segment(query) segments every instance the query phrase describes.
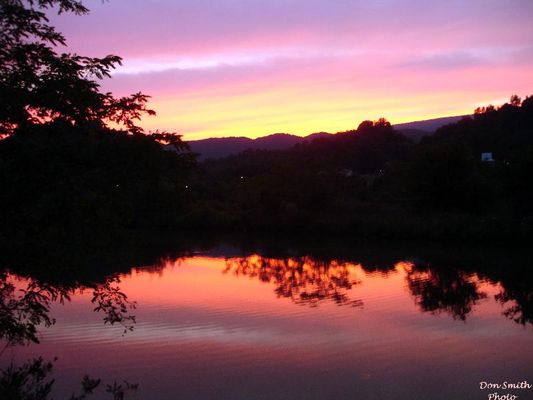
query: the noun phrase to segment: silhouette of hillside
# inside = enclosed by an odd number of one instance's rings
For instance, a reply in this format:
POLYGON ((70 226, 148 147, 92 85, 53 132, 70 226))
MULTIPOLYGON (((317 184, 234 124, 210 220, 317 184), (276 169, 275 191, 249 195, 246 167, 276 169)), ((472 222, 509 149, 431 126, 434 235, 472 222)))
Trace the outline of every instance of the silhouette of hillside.
POLYGON ((432 119, 416 121, 406 123, 396 124, 395 123, 394 127, 397 131, 412 130, 424 131, 427 133, 433 133, 438 129, 446 125, 455 123, 468 116, 467 114, 463 116, 458 116, 444 117, 432 119))
MULTIPOLYGON (((278 133, 254 139, 243 137, 210 138, 206 139, 189 141, 188 143, 192 151, 198 154, 198 159, 201 160, 222 158, 240 153, 246 150, 285 150, 304 142, 309 142, 315 139, 332 136, 333 134, 325 132, 318 132, 303 137, 286 133, 278 133)), ((414 142, 419 142, 425 136, 429 135, 439 128, 447 124, 454 123, 460 120, 463 116, 453 116, 394 125, 396 131, 414 142)))
POLYGON ((199 155, 199 160, 222 158, 242 152, 246 150, 283 150, 305 141, 309 141, 317 138, 331 135, 327 133, 316 133, 304 137, 283 133, 279 133, 253 139, 244 137, 210 138, 201 140, 189 141, 188 144, 193 152, 199 155))
MULTIPOLYGON (((522 100, 514 95, 510 102, 498 108, 491 106, 476 110, 474 115, 440 127, 437 131, 418 141, 408 139, 385 120, 365 121, 355 130, 320 137, 297 144, 286 150, 249 150, 224 158, 208 160, 201 165, 206 174, 191 183, 198 197, 194 213, 200 215, 203 223, 243 230, 318 232, 349 232, 363 236, 460 239, 465 238, 525 238, 533 229, 532 195, 529 183, 533 175, 532 96, 522 100), (483 159, 488 153, 490 160, 483 159)), ((420 131, 410 129, 411 137, 420 131)))

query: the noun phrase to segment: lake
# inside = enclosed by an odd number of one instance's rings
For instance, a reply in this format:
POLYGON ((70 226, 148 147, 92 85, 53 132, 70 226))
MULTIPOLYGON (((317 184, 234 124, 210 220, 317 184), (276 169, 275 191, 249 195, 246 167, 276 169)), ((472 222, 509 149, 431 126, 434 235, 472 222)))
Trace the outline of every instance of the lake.
POLYGON ((26 361, 40 357, 54 364, 47 377, 55 380, 51 390, 57 400, 80 392, 83 375, 103 379, 93 398, 104 398, 105 384, 139 384, 137 389, 126 392, 127 399, 483 399, 494 393, 533 399, 533 388, 504 388, 503 383, 533 382, 533 291, 531 263, 529 252, 501 249, 372 245, 327 246, 320 242, 297 246, 285 246, 272 241, 248 246, 220 243, 139 257, 128 253, 113 267, 114 258, 94 257, 89 263, 94 269, 66 273, 51 264, 47 270, 7 266, 1 276, 0 299, 4 309, 0 329, 3 347, 0 360, 2 370, 21 368, 26 361), (503 386, 480 389, 480 381, 503 386))

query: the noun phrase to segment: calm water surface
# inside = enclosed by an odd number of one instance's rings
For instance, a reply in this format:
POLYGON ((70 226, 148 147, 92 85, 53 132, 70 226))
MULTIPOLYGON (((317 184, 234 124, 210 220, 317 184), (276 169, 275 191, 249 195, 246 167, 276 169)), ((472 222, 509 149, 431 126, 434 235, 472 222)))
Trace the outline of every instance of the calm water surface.
MULTIPOLYGON (((479 390, 479 381, 502 383, 528 380, 533 385, 533 289, 528 265, 509 265, 504 262, 493 266, 457 262, 463 255, 455 253, 451 262, 441 255, 438 261, 407 254, 373 258, 330 254, 326 257, 286 253, 282 255, 256 251, 242 252, 234 248, 221 247, 184 256, 164 256, 147 265, 133 263, 122 272, 107 274, 108 279, 92 284, 79 283, 61 288, 70 297, 62 302, 56 292, 50 296, 50 316, 56 322, 47 327, 41 320, 36 335, 40 343, 9 343, 4 331, 3 342, 7 345, 0 357, 0 367, 19 366, 35 356, 54 361, 54 398, 62 399, 79 390, 83 375, 102 378, 105 383, 126 381, 139 384, 138 390, 126 397, 135 399, 487 399, 490 392, 513 393, 521 399, 533 398, 533 390, 479 390)), ((42 278, 11 272, 4 275, 4 284, 13 283, 17 289, 36 290, 48 297, 42 278)), ((20 300, 23 292, 15 290, 9 299, 20 300)))

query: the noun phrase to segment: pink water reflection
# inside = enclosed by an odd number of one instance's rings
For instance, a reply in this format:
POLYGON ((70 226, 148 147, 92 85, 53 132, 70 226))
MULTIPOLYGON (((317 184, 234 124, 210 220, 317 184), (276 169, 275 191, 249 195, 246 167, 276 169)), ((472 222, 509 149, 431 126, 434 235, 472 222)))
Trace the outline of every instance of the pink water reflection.
POLYGON ((503 288, 472 273, 449 274, 421 268, 409 261, 400 261, 383 270, 371 270, 360 264, 338 261, 325 262, 306 257, 279 259, 253 256, 238 258, 197 257, 165 261, 156 267, 137 267, 121 277, 120 289, 138 303, 135 330, 122 336, 119 327, 104 326, 99 315, 92 312, 89 291, 75 293, 70 304, 54 307, 55 326, 43 331, 41 345, 10 350, 12 358, 23 360, 36 354, 51 358, 57 356, 58 394, 71 393, 73 387, 60 382, 78 382, 83 375, 114 377, 140 383, 139 398, 168 399, 228 398, 301 399, 486 398, 476 385, 481 380, 532 379, 530 366, 533 359, 533 332, 502 317, 504 307, 494 298, 503 288))

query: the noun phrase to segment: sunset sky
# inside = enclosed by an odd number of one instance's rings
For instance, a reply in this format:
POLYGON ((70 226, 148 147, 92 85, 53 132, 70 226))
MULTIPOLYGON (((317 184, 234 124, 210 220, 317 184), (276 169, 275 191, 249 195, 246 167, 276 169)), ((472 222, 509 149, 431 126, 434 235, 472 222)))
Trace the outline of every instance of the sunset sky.
POLYGON ((65 15, 53 18, 53 23, 66 35, 71 51, 93 56, 116 54, 124 57, 124 65, 115 71, 113 78, 103 83, 103 88, 121 96, 140 91, 152 96, 151 105, 159 115, 144 120, 142 124, 146 129, 163 129, 182 133, 185 139, 228 136, 256 137, 278 132, 285 132, 302 135, 320 131, 336 132, 356 127, 361 120, 385 117, 394 123, 469 113, 479 105, 503 103, 511 94, 533 94, 533 0, 451 0, 443 1, 409 0, 113 0, 103 3, 99 0, 85 0, 92 14, 80 17, 65 15))

